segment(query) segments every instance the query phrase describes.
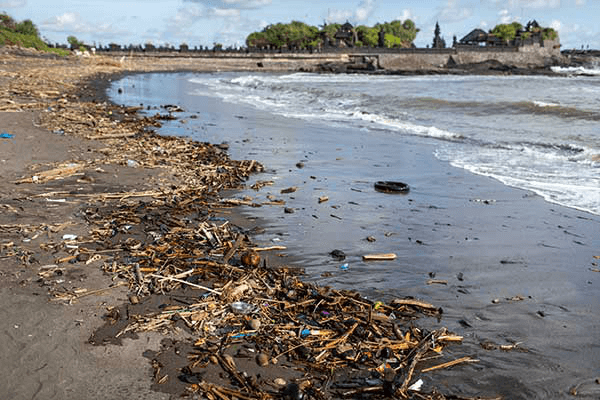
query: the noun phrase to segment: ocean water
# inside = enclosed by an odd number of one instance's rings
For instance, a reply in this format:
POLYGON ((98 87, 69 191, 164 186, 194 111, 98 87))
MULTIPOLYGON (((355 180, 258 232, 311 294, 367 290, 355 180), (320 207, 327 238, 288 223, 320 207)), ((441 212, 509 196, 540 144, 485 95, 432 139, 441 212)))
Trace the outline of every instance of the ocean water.
POLYGON ((600 215, 600 77, 571 78, 505 76, 427 76, 405 77, 389 76, 292 74, 279 76, 258 75, 228 76, 200 76, 189 81, 200 86, 192 91, 196 94, 217 96, 228 102, 242 103, 286 117, 320 122, 334 126, 346 125, 370 131, 384 131, 388 134, 401 136, 412 135, 437 139, 436 157, 474 173, 492 177, 508 185, 533 191, 549 201, 600 215))

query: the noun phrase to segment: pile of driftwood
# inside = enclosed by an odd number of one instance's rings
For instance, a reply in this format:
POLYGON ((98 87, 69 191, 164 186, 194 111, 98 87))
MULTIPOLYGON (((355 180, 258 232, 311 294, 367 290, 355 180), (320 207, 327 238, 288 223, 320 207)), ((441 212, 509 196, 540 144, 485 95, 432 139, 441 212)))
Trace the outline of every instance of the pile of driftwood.
MULTIPOLYGON (((187 392, 200 392, 212 398, 264 398, 277 397, 286 390, 295 390, 316 398, 380 395, 407 397, 420 389, 419 374, 476 360, 465 358, 441 362, 444 346, 463 339, 443 329, 428 332, 415 326, 413 321, 421 315, 440 317, 441 310, 430 304, 412 299, 396 299, 386 304, 361 297, 359 293, 333 289, 300 280, 301 271, 295 268, 268 266, 263 253, 273 249, 254 247, 243 229, 231 225, 211 212, 218 204, 194 191, 176 191, 156 195, 151 202, 131 197, 117 205, 109 203, 84 209, 85 218, 92 228, 89 237, 83 238, 77 252, 92 257, 110 254, 104 263, 104 271, 127 282, 130 288, 130 304, 148 303, 147 297, 176 293, 180 303, 144 307, 142 314, 132 308, 109 314, 109 323, 122 322, 114 336, 119 337, 135 332, 158 331, 167 333, 180 327, 189 333, 190 352, 187 365, 181 365, 181 372, 174 377, 161 372, 161 362, 154 362, 157 385, 176 379, 188 383, 187 392), (273 379, 260 379, 260 370, 272 366, 303 372, 291 382, 279 376, 273 379), (217 383, 203 379, 205 370, 219 369, 229 378, 217 383), (237 365, 239 358, 251 358, 253 367, 240 369, 237 365), (240 346, 244 348, 244 355, 239 354, 240 346)), ((78 293, 55 293, 58 299, 74 299, 78 293)))
MULTIPOLYGON (((165 138, 148 131, 148 126, 158 126, 166 116, 140 117, 135 110, 106 103, 77 101, 82 85, 77 79, 119 71, 119 67, 110 63, 75 64, 58 60, 14 72, 0 70, 0 79, 11 79, 8 89, 0 94, 0 110, 44 109, 40 117, 44 126, 53 131, 106 142, 103 159, 71 162, 42 169, 15 182, 21 184, 42 184, 74 175, 107 164, 162 168, 170 175, 152 191, 114 192, 49 192, 36 195, 47 199, 80 203, 79 213, 88 225, 87 235, 63 235, 62 241, 45 243, 42 248, 51 253, 67 253, 39 272, 42 279, 58 274, 66 262, 99 263, 117 284, 129 286, 129 306, 111 308, 106 322, 120 327, 114 334, 115 338, 145 331, 171 332, 180 328, 188 332, 186 362, 173 374, 167 374, 159 356, 153 360, 157 387, 176 380, 186 385, 186 394, 198 393, 210 399, 327 398, 355 397, 444 398, 431 383, 424 386, 421 377, 431 371, 477 360, 462 358, 446 361, 443 348, 463 339, 441 328, 430 332, 417 327, 414 320, 422 315, 440 317, 441 309, 415 299, 397 299, 386 304, 363 298, 360 294, 303 282, 298 268, 268 265, 264 253, 281 248, 254 246, 245 231, 216 215, 216 210, 236 204, 219 200, 218 191, 240 186, 249 175, 262 169, 257 161, 232 161, 220 147, 179 138, 165 138), (171 295, 179 301, 151 306, 153 297, 171 295)), ((58 286, 50 290, 55 299, 70 302, 102 291, 69 290, 58 286)), ((5 243, 1 256, 19 256, 27 263, 29 255, 5 243)), ((30 228, 30 235, 53 228, 57 233, 63 226, 39 226, 30 228)), ((2 229, 24 229, 3 225, 2 229)))

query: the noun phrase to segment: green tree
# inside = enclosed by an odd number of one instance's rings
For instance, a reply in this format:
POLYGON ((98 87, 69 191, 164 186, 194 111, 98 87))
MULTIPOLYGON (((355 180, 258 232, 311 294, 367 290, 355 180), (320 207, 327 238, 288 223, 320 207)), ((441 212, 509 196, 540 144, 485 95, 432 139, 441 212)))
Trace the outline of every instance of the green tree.
POLYGON ((558 38, 558 34, 555 29, 551 28, 544 28, 542 32, 542 40, 555 40, 558 38))
POLYGON ((73 37, 72 35, 67 37, 67 41, 70 45, 72 50, 76 50, 75 49, 79 50, 83 52, 83 51, 87 50, 87 48, 85 44, 74 36, 73 37))
MULTIPOLYGON (((287 24, 281 23, 269 25, 259 32, 250 33, 246 39, 246 46, 264 48, 262 47, 280 48, 285 47, 302 49, 322 45, 325 37, 332 41, 342 25, 336 23, 324 25, 321 30, 316 27, 297 21, 293 21, 287 24)), ((354 45, 359 46, 377 47, 379 43, 379 33, 383 28, 385 35, 385 46, 390 47, 410 47, 419 31, 412 20, 396 20, 388 23, 377 24, 373 27, 362 25, 355 27, 357 41, 354 45)))
POLYGON ((33 23, 31 20, 27 19, 15 25, 15 32, 20 33, 25 35, 29 35, 37 37, 39 37, 39 32, 37 28, 33 23))
POLYGON ((318 28, 306 24, 298 21, 293 21, 287 24, 280 23, 267 26, 260 32, 251 33, 246 40, 246 44, 250 47, 262 47, 269 46, 275 48, 280 48, 285 47, 292 48, 305 48, 318 44, 317 39, 319 32, 318 28))
POLYGON ((5 28, 10 30, 14 30, 15 28, 16 23, 13 18, 6 14, 7 13, 3 13, 1 14, 0 15, 0 27, 5 28))
POLYGON ((370 47, 374 47, 378 46, 378 29, 369 27, 362 25, 357 27, 356 26, 357 35, 359 40, 363 46, 370 47))
POLYGON ((503 41, 507 43, 515 39, 516 37, 517 31, 522 30, 523 26, 516 21, 510 24, 500 24, 495 26, 490 32, 492 34, 503 41))
POLYGON ((403 42, 399 37, 392 34, 385 34, 384 38, 385 40, 385 47, 390 48, 399 47, 403 47, 403 42))

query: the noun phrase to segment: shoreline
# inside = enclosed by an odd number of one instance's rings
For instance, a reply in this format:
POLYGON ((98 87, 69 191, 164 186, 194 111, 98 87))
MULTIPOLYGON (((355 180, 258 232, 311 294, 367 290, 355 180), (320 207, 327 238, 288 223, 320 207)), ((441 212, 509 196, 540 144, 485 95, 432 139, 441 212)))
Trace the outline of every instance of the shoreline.
MULTIPOLYGON (((598 243, 594 233, 599 228, 597 216, 549 203, 531 192, 509 187, 495 180, 452 167, 432 157, 430 147, 403 142, 396 158, 406 161, 390 167, 416 190, 398 200, 399 206, 388 205, 384 196, 376 200, 383 208, 369 209, 360 198, 373 191, 368 183, 380 176, 344 176, 344 166, 357 161, 348 154, 354 140, 331 144, 317 124, 263 115, 250 107, 232 105, 201 96, 195 103, 184 102, 188 112, 180 118, 185 119, 201 110, 207 122, 218 121, 220 127, 197 137, 199 141, 215 137, 230 143, 230 149, 238 158, 251 153, 263 161, 270 172, 255 179, 275 182, 257 191, 245 191, 234 198, 243 204, 264 203, 270 198, 282 199, 283 204, 258 208, 244 207, 245 214, 267 217, 267 233, 260 237, 262 243, 273 239, 289 248, 286 253, 300 258, 311 281, 352 289, 359 281, 361 293, 380 301, 399 293, 444 306, 443 322, 453 331, 466 337, 462 347, 453 351, 468 355, 476 354, 491 367, 479 371, 471 382, 461 384, 460 372, 451 375, 455 393, 467 395, 476 391, 491 396, 501 393, 510 398, 536 398, 561 396, 594 370, 594 345, 580 330, 594 332, 596 317, 589 307, 595 300, 593 262, 598 243), (276 142, 280 156, 269 162, 258 149, 269 145, 269 137, 288 137, 285 132, 300 132, 306 142, 319 142, 318 156, 298 137, 292 140, 293 146, 286 147, 284 142, 276 142), (361 254, 388 251, 399 253, 398 261, 387 263, 362 263, 361 254), (243 138, 220 133, 245 129, 236 122, 251 119, 257 135, 245 132, 243 138), (346 252, 346 260, 339 262, 328 256, 333 248, 346 252), (554 340, 543 333, 550 325, 554 326, 561 340, 554 340), (400 220, 402 224, 387 237, 392 225, 384 218, 400 220), (502 357, 497 350, 517 344, 517 348, 502 357), (329 195, 329 202, 318 205, 316 195, 329 195), (279 193, 289 187, 298 187, 293 195, 279 193), (352 218, 355 212, 367 216, 358 223, 352 218), (349 271, 340 271, 339 264, 349 262, 349 271), (511 379, 512 386, 490 383, 511 379), (542 371, 560 370, 570 371, 561 375, 542 371), (376 238, 374 243, 365 242, 366 235, 376 238), (283 212, 286 206, 296 211, 291 214, 283 212), (295 165, 299 160, 305 165, 300 170, 295 165), (328 190, 329 185, 347 190, 328 190), (270 121, 256 127, 260 119, 270 121), (585 351, 573 352, 580 345, 585 351), (236 115, 228 122, 226 115, 236 115), (349 188, 360 190, 360 195, 349 188)), ((351 131, 339 129, 333 135, 351 136, 351 131)), ((366 148, 360 148, 361 158, 371 159, 366 148)), ((173 121, 163 132, 178 131, 173 121)), ((153 80, 169 85, 172 81, 164 77, 153 80)), ((138 85, 139 81, 128 79, 123 85, 138 85)), ((388 169, 376 169, 385 176, 388 169)), ((383 158, 379 165, 392 161, 383 158)))
MULTIPOLYGON (((131 368, 127 365, 121 365, 120 375, 115 376, 114 372, 106 372, 105 378, 109 380, 124 380, 129 383, 123 384, 122 382, 115 388, 105 388, 106 391, 102 397, 107 398, 111 398, 122 397, 123 392, 111 392, 111 390, 125 390, 124 387, 129 386, 131 381, 138 382, 126 395, 127 398, 167 398, 164 393, 150 392, 148 388, 151 383, 150 380, 149 361, 141 359, 140 353, 144 351, 140 348, 153 348, 154 351, 159 351, 159 347, 160 336, 152 334, 143 334, 144 341, 139 339, 130 341, 129 339, 125 339, 125 351, 121 348, 110 348, 109 354, 100 355, 93 362, 99 365, 112 359, 111 367, 115 368, 120 363, 126 364, 143 360, 148 367, 146 371, 140 371, 142 375, 133 376, 128 374, 131 368), (148 376, 148 382, 142 382, 144 376, 148 376), (152 344, 141 343, 145 341, 152 344), (144 394, 151 397, 141 396, 144 394), (120 397, 117 393, 121 393, 120 397)), ((121 163, 111 169, 104 166, 100 167, 106 171, 102 172, 94 171, 87 172, 83 175, 76 176, 67 184, 71 185, 70 190, 75 190, 82 185, 85 186, 86 179, 81 179, 87 175, 87 179, 93 179, 96 184, 105 189, 112 189, 105 192, 112 192, 116 191, 127 192, 127 190, 138 189, 140 182, 144 182, 149 190, 153 187, 151 179, 174 179, 171 177, 160 177, 156 175, 156 169, 153 167, 149 169, 145 169, 135 168, 132 171, 125 166, 127 159, 121 158, 121 163)), ((97 298, 93 296, 83 298, 83 300, 77 299, 81 303, 81 307, 76 309, 74 314, 78 315, 77 312, 87 315, 87 320, 83 318, 82 326, 86 327, 82 334, 84 337, 86 332, 94 326, 98 326, 100 322, 100 318, 103 314, 103 310, 107 306, 101 305, 102 301, 114 306, 120 302, 127 301, 127 293, 123 287, 115 287, 113 290, 119 294, 101 294, 102 297, 97 298), (90 313, 90 308, 84 307, 91 307, 94 311, 90 313)), ((25 194, 28 198, 48 191, 40 190, 43 188, 38 188, 37 190, 29 191, 20 194, 19 197, 14 197, 21 189, 15 189, 12 191, 2 192, 2 197, 0 201, 18 210, 22 207, 27 210, 34 210, 38 207, 40 207, 42 203, 34 201, 32 205, 22 205, 31 200, 16 200, 19 198, 23 199, 25 194), (4 197, 8 195, 13 197, 4 197)), ((52 398, 52 389, 58 398, 77 398, 86 393, 83 397, 93 398, 99 394, 98 392, 88 392, 70 393, 57 391, 56 387, 52 387, 52 380, 57 376, 50 374, 50 380, 41 383, 37 382, 39 390, 32 395, 27 397, 52 398)), ((14 271, 19 271, 20 277, 27 276, 21 281, 29 279, 30 283, 26 283, 25 289, 14 287, 7 288, 6 294, 10 296, 17 292, 24 296, 30 296, 26 293, 35 286, 36 271, 30 267, 24 270, 17 265, 13 265, 14 271)), ((78 143, 73 143, 69 140, 67 146, 72 146, 77 149, 81 154, 90 153, 94 153, 102 149, 104 145, 92 146, 91 142, 87 141, 80 141, 77 138, 78 143)), ((84 381, 89 381, 89 378, 84 374, 78 374, 77 369, 69 371, 72 374, 78 375, 80 381, 72 382, 70 388, 78 388, 78 390, 83 390, 84 381)), ((51 306, 47 308, 40 306, 40 302, 33 302, 33 309, 40 308, 43 314, 38 317, 42 320, 47 316, 43 313, 49 310, 54 310, 52 316, 60 312, 59 307, 51 306)), ((120 109, 120 107, 114 105, 109 107, 113 113, 121 112, 123 114, 118 117, 126 121, 129 116, 126 109, 120 109)), ((39 131, 34 140, 44 141, 44 136, 47 138, 54 138, 50 132, 43 133, 39 131)), ((106 283, 106 277, 102 277, 99 273, 99 269, 95 268, 98 274, 90 274, 90 282, 97 279, 102 280, 106 283)), ((40 299, 46 296, 44 287, 33 290, 40 299)), ((43 218, 42 214, 38 212, 31 216, 31 223, 35 223, 41 218, 43 218)), ((43 263, 47 262, 49 265, 55 261, 51 256, 46 255, 45 259, 39 260, 43 263)), ((11 215, 11 223, 16 221, 23 222, 17 211, 16 215, 11 215)), ((28 370, 37 368, 32 366, 37 360, 33 359, 29 363, 23 366, 28 370)), ((13 321, 20 316, 12 314, 3 319, 5 321, 13 321)), ((85 352, 87 348, 85 345, 78 355, 84 359, 88 356, 85 352)), ((64 341, 63 346, 70 342, 68 341, 75 340, 81 343, 81 335, 78 340, 71 336, 64 341)), ((15 346, 15 353, 9 353, 17 356, 18 352, 29 346, 22 343, 19 351, 15 346)), ((40 329, 49 329, 46 327, 32 326, 28 328, 33 332, 40 329)), ((52 185, 52 189, 63 189, 61 182, 56 182, 56 184, 52 185)), ((22 127, 18 129, 26 129, 22 132, 27 132, 27 125, 26 120, 21 120, 22 127)), ((121 74, 138 73, 135 71, 126 71, 124 72, 117 72, 117 75, 109 75, 112 76, 118 76, 121 74)), ((19 170, 15 167, 12 178, 16 178, 17 171, 21 172, 25 172, 23 169, 19 170)), ((63 216, 68 216, 72 214, 72 211, 62 210, 63 216)), ((83 278, 74 273, 73 278, 82 279, 86 282, 88 278, 83 278)), ((51 149, 41 148, 38 154, 42 154, 51 149)), ((105 158, 110 159, 110 153, 101 153, 105 158)), ((16 232, 9 232, 13 238, 18 238, 16 232)), ((22 166, 26 166, 28 160, 21 160, 22 166)), ((10 369, 11 363, 7 360, 4 364, 10 369)), ((71 314, 65 319, 72 321, 70 318, 76 318, 71 314)), ((11 283, 6 285, 16 285, 19 281, 17 280, 11 283)), ((49 340, 45 344, 55 344, 53 340, 49 340)), ((89 81, 82 86, 93 86, 89 81)), ((53 235, 56 239, 60 232, 54 232, 53 235)), ((15 398, 19 398, 19 393, 14 391, 13 396, 16 392, 15 398)), ((12 324, 15 325, 24 326, 22 322, 12 324)), ((64 372, 57 372, 68 376, 69 372, 64 372)), ((461 375, 461 368, 458 368, 457 374, 461 375)), ((8 386, 0 385, 0 387, 6 387, 10 388, 13 386, 7 385, 8 386)), ((73 137, 68 135, 59 137, 71 138, 73 137)), ((48 160, 49 161, 62 161, 58 159, 48 160)), ((19 307, 18 301, 13 308, 19 307)), ((63 335, 69 335, 68 332, 62 332, 63 335)), ((52 219, 48 216, 44 216, 47 220, 52 219)), ((95 98, 91 93, 89 98, 95 98)), ((2 244, 6 242, 3 236, 2 244)), ((36 242, 32 239, 37 246, 40 242, 36 242)), ((99 120, 96 118, 96 123, 99 124, 99 120)), ((92 266, 97 264, 92 263, 88 264, 92 266)), ((16 340, 12 338, 9 343, 16 340)), ((103 288, 101 283, 98 288, 103 288)), ((55 351, 60 352, 60 347, 55 351)), ((89 122, 83 125, 89 126, 89 122)), ((75 204, 69 207, 77 207, 75 204)), ((3 226, 8 225, 4 221, 3 226)), ((45 371, 43 368, 38 371, 45 371)), ((67 156, 73 155, 66 153, 67 156)), ((57 197, 58 200, 63 197, 57 197)), ((21 329, 16 327, 12 329, 21 329)), ((37 377, 41 375, 38 372, 37 377)), ((34 236, 30 234, 30 238, 34 236)), ((55 280, 56 282, 62 278, 55 280)), ((67 200, 68 205, 70 200, 67 200)), ((54 352, 49 353, 54 355, 54 352)), ((92 90, 99 90, 97 88, 92 90)), ((61 234, 65 232, 60 231, 61 234)))

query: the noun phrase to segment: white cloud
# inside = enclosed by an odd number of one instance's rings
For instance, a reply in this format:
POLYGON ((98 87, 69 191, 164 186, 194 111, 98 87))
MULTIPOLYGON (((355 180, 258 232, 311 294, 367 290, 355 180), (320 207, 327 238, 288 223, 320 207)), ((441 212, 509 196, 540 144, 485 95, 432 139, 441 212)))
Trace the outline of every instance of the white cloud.
POLYGON ((201 3, 211 8, 218 9, 232 8, 233 9, 255 9, 270 5, 272 2, 272 0, 184 0, 187 2, 201 3))
POLYGON ((374 2, 373 0, 363 0, 359 5, 355 12, 355 20, 358 22, 362 22, 366 21, 370 17, 373 12, 375 7, 374 2))
POLYGON ((457 0, 448 0, 445 6, 438 13, 436 18, 441 22, 459 22, 467 19, 471 17, 473 13, 472 8, 462 6, 461 2, 457 0))
POLYGON ((419 18, 415 17, 409 9, 405 9, 401 12, 403 13, 395 19, 398 20, 404 21, 408 19, 412 20, 414 22, 419 18))
POLYGON ((558 20, 554 20, 550 23, 550 27, 559 32, 561 31, 563 24, 558 20))
POLYGON ((375 0, 362 0, 357 6, 357 8, 353 10, 349 9, 329 9, 328 14, 326 19, 328 23, 342 23, 347 20, 351 21, 355 23, 359 23, 367 21, 372 14, 375 9, 375 0))
POLYGON ((10 0, 6 1, 1 1, 0 4, 0 8, 4 9, 11 8, 21 8, 26 6, 27 4, 27 0, 10 0))
POLYGON ((193 25, 203 16, 203 12, 196 6, 187 7, 179 8, 176 14, 172 17, 167 20, 167 31, 174 33, 183 33, 187 30, 193 25))
POLYGON ((215 8, 217 9, 212 9, 209 11, 209 15, 216 17, 223 18, 228 18, 239 19, 240 15, 240 10, 238 9, 229 9, 215 8))
POLYGON ((327 18, 326 19, 328 23, 342 23, 346 21, 347 20, 352 19, 353 13, 352 11, 348 10, 344 10, 330 9, 328 12, 327 18))
POLYGON ((511 23, 515 21, 519 21, 520 18, 512 16, 509 11, 510 10, 505 9, 498 11, 498 17, 499 23, 503 24, 507 24, 511 23))
POLYGON ((586 4, 586 0, 576 0, 575 2, 577 6, 584 6, 586 4))
POLYGON ((517 8, 521 7, 526 8, 542 9, 543 8, 556 8, 560 6, 561 0, 512 0, 508 3, 510 3, 512 8, 517 8))
POLYGON ((71 12, 52 17, 42 22, 41 25, 42 29, 54 32, 62 32, 68 34, 93 34, 96 36, 119 35, 129 32, 122 29, 118 29, 113 27, 112 23, 107 22, 94 24, 84 21, 78 13, 71 12))

